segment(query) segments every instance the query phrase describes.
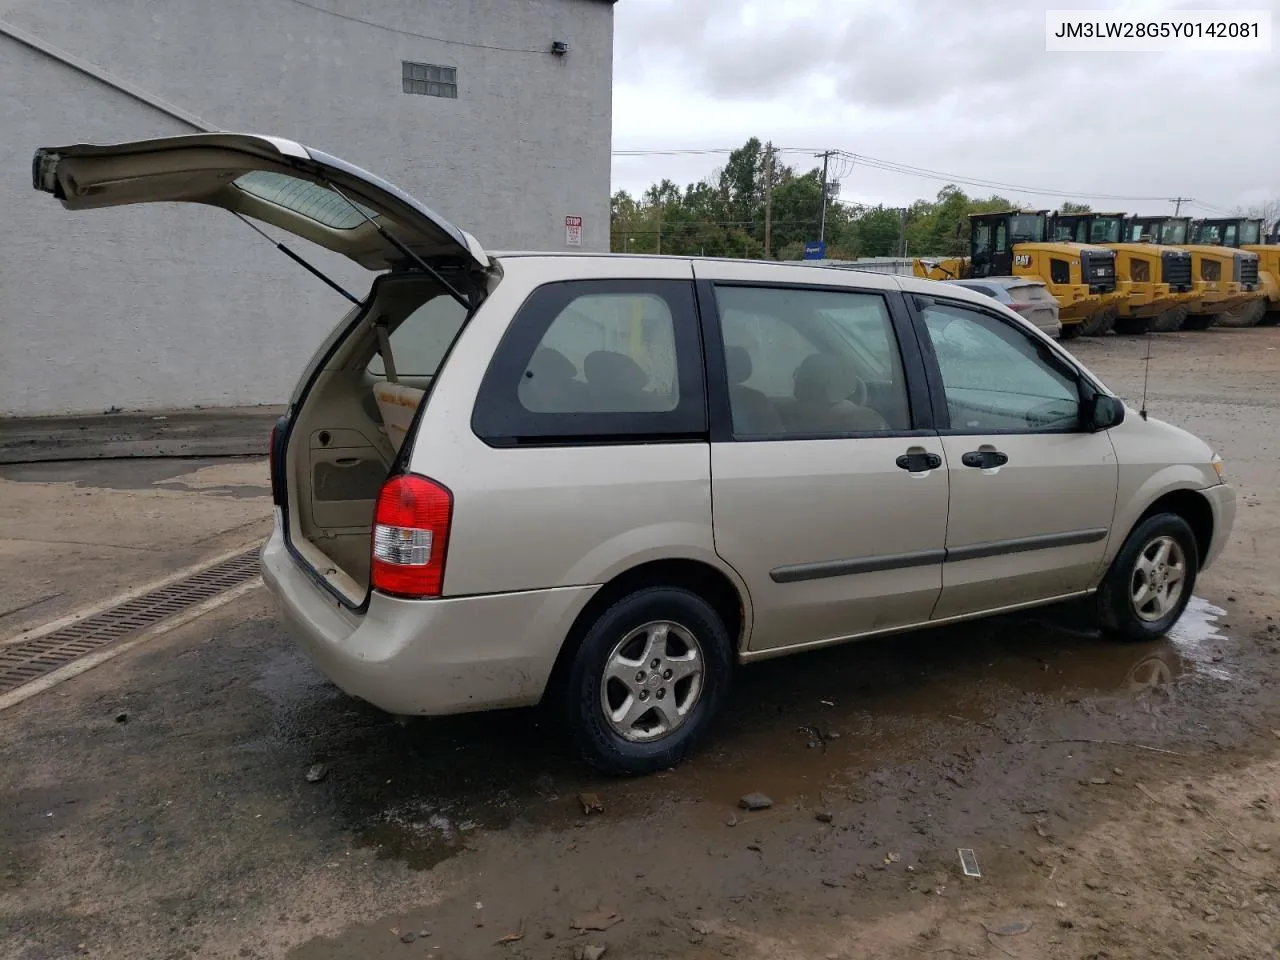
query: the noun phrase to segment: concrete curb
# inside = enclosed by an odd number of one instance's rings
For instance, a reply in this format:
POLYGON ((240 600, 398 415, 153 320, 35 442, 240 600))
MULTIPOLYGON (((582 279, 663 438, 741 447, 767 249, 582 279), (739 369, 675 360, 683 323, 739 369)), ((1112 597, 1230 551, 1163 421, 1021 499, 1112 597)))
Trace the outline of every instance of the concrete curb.
POLYGON ((144 457, 266 456, 270 430, 285 407, 265 406, 261 407, 115 413, 90 416, 0 418, 0 464, 144 457))

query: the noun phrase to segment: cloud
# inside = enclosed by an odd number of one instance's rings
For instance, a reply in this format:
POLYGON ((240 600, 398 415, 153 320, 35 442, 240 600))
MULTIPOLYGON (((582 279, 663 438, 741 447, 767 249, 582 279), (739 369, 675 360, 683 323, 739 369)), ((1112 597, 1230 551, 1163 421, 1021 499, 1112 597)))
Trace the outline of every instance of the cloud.
MULTIPOLYGON (((754 134, 786 146, 831 147, 974 178, 1060 190, 1062 197, 1013 197, 1050 206, 1074 192, 1155 197, 1191 196, 1220 208, 1280 194, 1280 121, 1280 39, 1271 53, 1187 52, 1130 54, 1050 53, 1045 50, 1045 9, 1098 7, 1099 3, 1070 0, 893 0, 622 0, 616 8, 615 146, 628 148, 733 147, 754 134)), ((935 193, 942 182, 862 167, 845 178, 844 197, 902 203, 935 193)), ((616 185, 631 188, 665 176, 686 183, 710 172, 723 157, 619 159, 615 165, 616 185)), ((1231 10, 1239 5, 1218 0, 1173 3, 1147 0, 1126 5, 1155 17, 1174 6, 1231 10)), ((1270 9, 1280 30, 1280 0, 1250 0, 1249 7, 1270 9)), ((806 169, 812 160, 796 154, 786 160, 806 169)), ((1098 200, 1094 206, 1127 204, 1098 200)))

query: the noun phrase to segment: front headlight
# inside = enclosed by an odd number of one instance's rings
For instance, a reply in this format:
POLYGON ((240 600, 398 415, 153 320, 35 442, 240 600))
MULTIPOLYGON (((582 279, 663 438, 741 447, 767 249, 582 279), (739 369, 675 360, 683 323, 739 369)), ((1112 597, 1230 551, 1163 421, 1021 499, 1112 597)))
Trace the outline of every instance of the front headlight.
POLYGON ((1220 481, 1224 481, 1224 467, 1222 457, 1218 454, 1214 452, 1210 462, 1220 481))

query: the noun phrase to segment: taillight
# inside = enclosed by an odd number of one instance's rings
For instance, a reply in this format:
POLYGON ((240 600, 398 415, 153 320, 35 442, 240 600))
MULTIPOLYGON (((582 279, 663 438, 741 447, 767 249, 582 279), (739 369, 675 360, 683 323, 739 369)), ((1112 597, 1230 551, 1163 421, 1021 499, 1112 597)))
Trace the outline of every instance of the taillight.
POLYGON ((452 512, 452 496, 447 488, 422 476, 403 474, 389 478, 380 491, 375 511, 372 546, 371 587, 384 593, 411 598, 437 597, 441 594, 445 559, 452 512))

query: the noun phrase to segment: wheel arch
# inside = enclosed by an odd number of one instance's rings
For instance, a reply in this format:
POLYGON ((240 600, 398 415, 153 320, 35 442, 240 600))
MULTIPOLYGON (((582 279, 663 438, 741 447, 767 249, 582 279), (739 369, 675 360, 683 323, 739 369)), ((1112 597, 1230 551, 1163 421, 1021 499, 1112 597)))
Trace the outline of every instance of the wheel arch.
POLYGON ((1151 503, 1136 520, 1130 528, 1130 532, 1151 516, 1163 513, 1171 513, 1182 517, 1191 528, 1196 540, 1198 566, 1208 555, 1213 541, 1214 527, 1213 509, 1207 497, 1198 490, 1178 489, 1164 494, 1151 503))
POLYGON ((612 605, 625 596, 647 587, 664 586, 686 589, 709 603, 721 618, 737 653, 749 632, 751 616, 749 599, 745 587, 727 572, 705 561, 680 557, 656 559, 641 563, 618 574, 601 586, 574 619, 561 646, 543 695, 544 700, 560 689, 576 654, 591 624, 612 605))

